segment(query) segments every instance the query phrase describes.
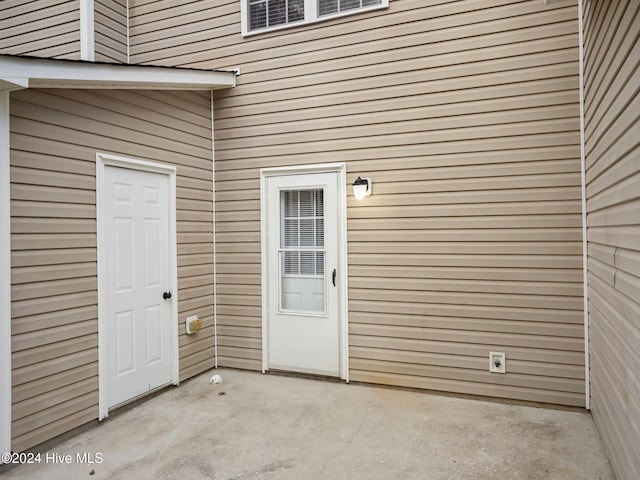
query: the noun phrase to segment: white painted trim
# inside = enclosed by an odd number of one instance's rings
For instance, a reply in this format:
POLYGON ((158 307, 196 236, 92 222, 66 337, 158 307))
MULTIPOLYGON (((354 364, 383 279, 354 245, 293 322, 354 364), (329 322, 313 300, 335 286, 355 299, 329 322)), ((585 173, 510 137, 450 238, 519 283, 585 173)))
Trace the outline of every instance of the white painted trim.
POLYGON ((126 52, 127 64, 131 63, 130 62, 130 1, 126 0, 126 52))
POLYGON ((338 259, 339 267, 344 274, 341 283, 342 287, 339 292, 341 314, 343 318, 342 333, 341 344, 342 342, 343 359, 341 359, 342 377, 347 383, 350 381, 349 374, 349 360, 348 303, 348 255, 347 248, 348 244, 347 239, 347 188, 346 165, 338 171, 338 208, 340 212, 339 236, 338 240, 340 249, 340 254, 338 259))
POLYGON ((87 61, 95 61, 95 15, 94 0, 79 0, 80 6, 80 59, 87 61))
POLYGON ((29 88, 29 79, 22 77, 6 77, 4 76, 0 78, 0 91, 8 91, 29 88))
MULTIPOLYGON (((178 280, 177 265, 176 196, 176 167, 152 162, 98 152, 96 156, 96 204, 97 226, 97 263, 98 285, 98 332, 99 380, 99 408, 98 421, 108 416, 108 375, 107 354, 106 309, 105 302, 107 288, 106 284, 105 271, 106 260, 105 255, 106 250, 104 233, 105 229, 105 220, 102 211, 105 202, 103 185, 106 166, 112 166, 167 175, 169 179, 169 274, 170 282, 169 289, 173 295, 172 314, 176 327, 178 323, 178 280)), ((171 375, 171 384, 179 385, 179 359, 178 328, 172 328, 171 375)))
POLYGON ((0 92, 0 453, 11 452, 11 447, 11 342, 11 242, 10 202, 10 92, 0 92))
POLYGON ((261 175, 271 176, 278 175, 296 174, 315 173, 331 172, 335 171, 346 170, 346 165, 343 163, 329 163, 325 164, 301 165, 292 166, 264 168, 260 170, 261 175))
POLYGON ((212 152, 212 185, 213 207, 212 211, 213 223, 213 310, 214 332, 214 367, 218 369, 218 343, 217 320, 217 259, 216 255, 217 251, 216 236, 216 200, 215 177, 215 151, 214 128, 214 100, 213 89, 210 93, 211 130, 212 152))
POLYGON ((268 32, 271 32, 308 24, 322 22, 356 14, 361 14, 369 12, 388 8, 389 4, 389 0, 382 0, 381 5, 374 5, 357 9, 350 10, 329 15, 317 16, 318 9, 317 0, 305 0, 305 16, 304 20, 294 22, 276 26, 250 31, 249 30, 248 15, 249 17, 248 0, 241 0, 241 34, 246 37, 268 32))
POLYGON ((260 178, 260 221, 261 243, 261 294, 262 314, 261 323, 262 345, 262 371, 263 375, 267 371, 268 363, 268 323, 267 321, 269 309, 268 282, 268 247, 267 223, 268 213, 266 208, 267 190, 267 177, 261 169, 260 178))
POLYGON ((248 12, 248 4, 247 0, 241 0, 241 35, 245 36, 249 35, 248 12))
POLYGON ((322 164, 267 168, 260 170, 261 266, 262 324, 262 374, 268 370, 268 331, 267 320, 269 304, 267 284, 268 273, 267 228, 267 211, 266 207, 267 197, 267 178, 273 176, 335 172, 338 176, 338 197, 337 201, 339 214, 338 233, 338 243, 340 251, 338 257, 338 268, 341 273, 338 294, 339 301, 340 329, 340 378, 349 382, 349 353, 348 330, 348 279, 347 246, 347 226, 346 203, 347 196, 346 179, 346 163, 341 163, 322 164))
POLYGON ((589 340, 589 316, 588 281, 588 252, 587 229, 586 181, 585 135, 584 80, 584 43, 583 20, 583 0, 579 0, 578 4, 579 38, 579 85, 580 107, 580 145, 581 167, 581 187, 582 209, 583 282, 584 337, 585 365, 585 408, 590 410, 590 363, 589 340))
POLYGON ((29 88, 122 89, 190 90, 207 90, 234 87, 236 82, 236 73, 232 71, 218 71, 170 67, 146 66, 121 64, 121 65, 52 59, 29 58, 0 55, 0 70, 3 78, 18 78, 28 81, 29 88))

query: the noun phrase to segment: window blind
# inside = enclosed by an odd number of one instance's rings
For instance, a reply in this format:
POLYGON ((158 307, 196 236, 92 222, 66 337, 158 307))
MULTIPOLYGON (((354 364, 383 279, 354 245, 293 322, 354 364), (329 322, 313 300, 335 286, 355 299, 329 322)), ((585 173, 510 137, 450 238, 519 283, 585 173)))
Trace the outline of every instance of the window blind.
POLYGON ((365 7, 376 5, 381 5, 382 0, 318 0, 318 15, 320 16, 338 13, 341 12, 358 9, 365 7))
POLYGON ((324 275, 324 208, 323 189, 297 190, 281 192, 282 215, 281 230, 281 247, 284 251, 284 273, 290 275, 324 275))
POLYGON ((263 28, 304 20, 304 0, 249 0, 249 26, 250 30, 263 28))

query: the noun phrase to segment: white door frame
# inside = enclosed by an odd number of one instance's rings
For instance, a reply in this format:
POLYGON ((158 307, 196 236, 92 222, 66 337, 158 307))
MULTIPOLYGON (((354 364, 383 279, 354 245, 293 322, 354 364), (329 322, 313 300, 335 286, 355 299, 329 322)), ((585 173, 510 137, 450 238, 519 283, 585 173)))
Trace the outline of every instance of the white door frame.
POLYGON ((169 179, 169 284, 168 288, 173 294, 171 327, 169 332, 172 347, 170 352, 171 370, 171 384, 179 385, 179 364, 177 324, 178 316, 178 285, 177 260, 176 203, 176 167, 152 162, 103 153, 96 153, 96 201, 97 223, 98 297, 99 400, 98 421, 108 416, 108 361, 107 338, 107 317, 106 312, 107 288, 105 275, 106 269, 106 225, 107 219, 102 210, 106 204, 104 180, 106 167, 111 166, 147 172, 167 175, 169 179))
POLYGON ((347 238, 346 205, 346 164, 341 163, 322 164, 285 167, 265 168, 260 170, 260 187, 261 243, 262 333, 262 372, 265 373, 269 369, 268 352, 268 291, 267 287, 268 265, 267 210, 267 178, 274 176, 336 172, 338 177, 338 196, 337 200, 338 208, 338 266, 339 276, 338 287, 340 343, 340 378, 348 382, 349 378, 348 312, 347 238))
POLYGON ((11 236, 10 209, 10 132, 9 128, 10 118, 10 91, 0 91, 0 453, 10 452, 11 448, 11 300, 11 253, 10 240, 11 236))

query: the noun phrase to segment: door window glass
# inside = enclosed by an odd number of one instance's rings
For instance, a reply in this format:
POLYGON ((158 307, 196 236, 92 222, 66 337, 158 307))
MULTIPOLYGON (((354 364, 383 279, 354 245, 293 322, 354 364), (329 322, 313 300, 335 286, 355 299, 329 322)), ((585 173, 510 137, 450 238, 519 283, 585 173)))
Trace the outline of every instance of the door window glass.
POLYGON ((280 311, 287 311, 321 313, 325 313, 325 269, 324 228, 324 193, 322 189, 280 191, 280 246, 279 250, 280 262, 280 311))

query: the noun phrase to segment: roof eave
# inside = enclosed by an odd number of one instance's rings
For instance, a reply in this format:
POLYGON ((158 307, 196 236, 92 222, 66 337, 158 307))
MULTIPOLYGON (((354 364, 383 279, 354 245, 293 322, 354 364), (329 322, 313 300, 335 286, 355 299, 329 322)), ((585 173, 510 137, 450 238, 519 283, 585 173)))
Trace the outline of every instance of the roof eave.
POLYGON ((23 88, 63 88, 86 89, 133 89, 156 90, 212 90, 230 88, 236 86, 236 71, 192 69, 188 68, 87 62, 0 55, 0 90, 11 90, 23 88))

